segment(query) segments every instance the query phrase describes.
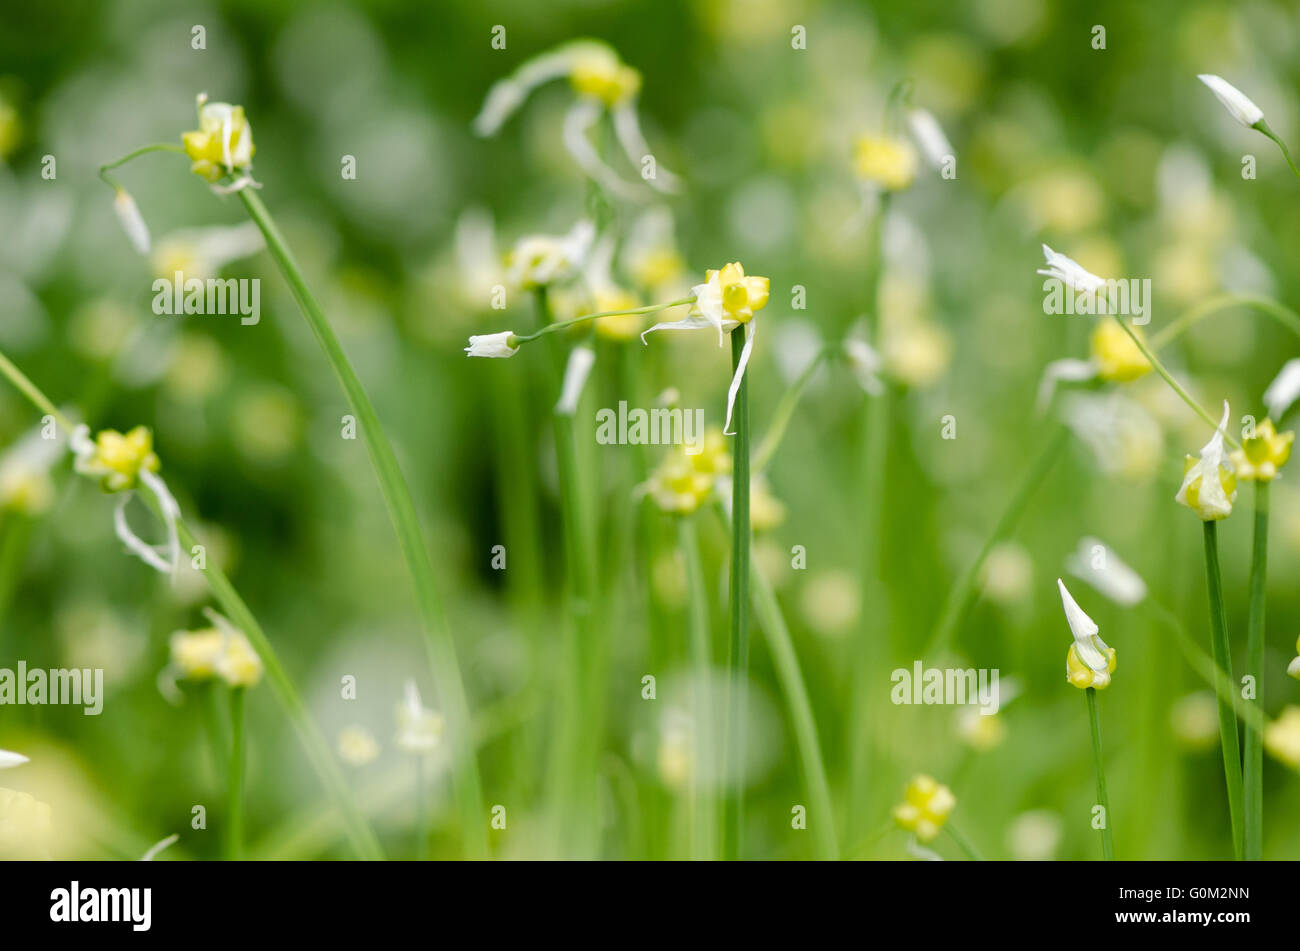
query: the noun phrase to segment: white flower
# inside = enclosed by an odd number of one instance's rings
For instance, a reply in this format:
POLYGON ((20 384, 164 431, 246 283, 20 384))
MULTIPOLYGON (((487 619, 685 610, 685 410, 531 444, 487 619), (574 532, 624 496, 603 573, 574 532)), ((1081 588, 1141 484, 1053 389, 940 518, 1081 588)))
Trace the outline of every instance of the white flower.
POLYGON ((396 741, 398 747, 405 751, 418 754, 430 753, 438 747, 443 733, 444 721, 440 714, 423 707, 415 680, 407 680, 405 687, 404 701, 397 709, 398 731, 396 741))
POLYGON ((1273 381, 1270 383, 1263 396, 1263 400, 1269 412, 1269 416, 1276 423, 1280 423, 1283 416, 1300 395, 1300 358, 1294 358, 1287 361, 1273 381))
POLYGON ((1236 120, 1246 127, 1253 127, 1263 119, 1262 110, 1242 92, 1222 78, 1213 74, 1199 74, 1198 78, 1208 87, 1236 120))
POLYGON ((1092 450, 1098 467, 1102 472, 1136 478, 1151 476, 1162 462, 1163 436, 1159 423, 1142 405, 1118 392, 1071 392, 1063 398, 1060 411, 1061 418, 1080 441, 1092 450))
POLYGON ((216 226, 178 230, 162 237, 152 253, 151 263, 156 274, 171 279, 178 270, 187 278, 207 279, 214 276, 229 262, 255 254, 265 248, 265 241, 258 226, 251 221, 235 226, 216 226))
POLYGON ((534 90, 547 82, 570 75, 581 61, 587 57, 611 55, 613 51, 605 44, 587 39, 565 44, 528 60, 509 76, 493 84, 478 115, 471 124, 478 135, 486 137, 494 135, 534 90))
POLYGON ((515 336, 511 330, 499 333, 486 335, 471 335, 469 339, 469 346, 465 350, 470 357, 504 358, 513 356, 518 350, 518 346, 509 342, 515 336))
POLYGON ((582 269, 595 237, 595 227, 591 221, 584 219, 576 223, 569 233, 563 236, 541 235, 526 236, 518 241, 508 256, 508 280, 525 289, 536 289, 571 277, 582 269))
POLYGON ((1093 675, 1091 686, 1101 689, 1108 685, 1110 680, 1110 670, 1109 661, 1105 653, 1109 648, 1098 635, 1099 627, 1077 604, 1064 585, 1058 577, 1058 587, 1067 621, 1074 639, 1074 649, 1079 659, 1091 670, 1093 675))
POLYGON ((4 769, 16 767, 28 762, 29 758, 21 754, 6 750, 0 749, 0 769, 4 769))
POLYGON ((561 396, 555 407, 556 414, 572 417, 576 414, 582 391, 595 359, 595 351, 588 346, 582 345, 574 348, 569 355, 563 380, 561 396))
POLYGON ((338 751, 341 759, 349 765, 360 767, 374 761, 380 754, 380 747, 377 741, 369 731, 361 726, 349 726, 341 731, 338 737, 338 751))
POLYGON ((1176 495, 1176 501, 1193 509, 1203 521, 1222 519, 1229 515, 1236 497, 1235 478, 1231 478, 1232 466, 1224 447, 1225 431, 1230 415, 1229 405, 1225 399, 1223 416, 1211 439, 1200 451, 1200 458, 1193 462, 1189 456, 1183 480, 1176 495), (1225 471, 1229 476, 1227 485, 1222 475, 1225 471))
POLYGON ((1057 279, 1076 292, 1093 293, 1105 287, 1105 280, 1089 272, 1068 256, 1054 251, 1044 243, 1042 246, 1048 268, 1037 270, 1038 274, 1057 279))
POLYGON ((1036 402, 1036 411, 1040 413, 1046 410, 1059 383, 1064 382, 1083 382, 1095 379, 1099 373, 1094 362, 1070 358, 1050 362, 1045 368, 1038 388, 1036 402))
POLYGON ((883 361, 879 353, 865 341, 854 339, 849 339, 844 342, 844 350, 850 366, 859 383, 869 395, 879 396, 884 389, 880 376, 883 366, 883 361))
POLYGON ((908 112, 907 119, 910 131, 927 160, 937 169, 941 169, 947 161, 955 155, 954 151, 937 120, 929 111, 917 108, 908 112))
POLYGON ((1109 599, 1123 606, 1133 606, 1145 600, 1147 588, 1142 578, 1107 546, 1095 537, 1084 537, 1079 540, 1077 550, 1067 560, 1066 567, 1070 573, 1085 581, 1109 599))
POLYGON ((122 226, 132 245, 139 254, 146 256, 150 253, 150 236, 148 228, 134 200, 126 190, 118 186, 114 201, 114 210, 122 226))

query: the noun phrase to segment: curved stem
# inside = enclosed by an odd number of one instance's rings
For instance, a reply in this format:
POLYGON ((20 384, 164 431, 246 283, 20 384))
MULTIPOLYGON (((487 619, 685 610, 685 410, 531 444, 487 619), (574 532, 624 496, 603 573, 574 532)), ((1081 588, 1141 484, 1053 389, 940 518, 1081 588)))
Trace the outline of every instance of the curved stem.
POLYGON ((1278 146, 1293 173, 1300 179, 1300 171, 1292 159, 1288 149, 1285 144, 1272 130, 1262 118, 1252 127, 1270 139, 1278 146))
POLYGON ((1234 293, 1228 293, 1208 298, 1189 308, 1176 319, 1150 338, 1150 349, 1157 352, 1171 343, 1184 332, 1215 313, 1238 306, 1253 308, 1271 316, 1300 338, 1300 315, 1284 305, 1269 298, 1258 295, 1234 293))
POLYGON ((773 419, 764 437, 755 451, 752 467, 754 474, 763 472, 773 457, 786 431, 801 398, 820 366, 837 348, 827 347, 819 351, 809 364, 783 395, 773 415, 773 419))
POLYGON ((1243 806, 1243 782, 1237 722, 1233 706, 1224 696, 1233 689, 1231 654, 1223 600, 1217 541, 1217 522, 1204 521, 1204 540, 1207 575, 1207 587, 1211 619, 1212 648, 1220 682, 1217 688, 1221 743, 1235 857, 1239 860, 1243 857, 1244 845, 1243 806))
MULTIPOLYGON (((729 706, 725 748, 725 776, 737 785, 732 795, 726 799, 724 831, 724 856, 729 859, 740 858, 743 832, 745 724, 745 698, 749 652, 748 631, 750 536, 750 501, 748 373, 741 380, 736 397, 733 420, 736 432, 733 445, 732 506, 732 535, 729 592, 730 605, 729 706)), ((733 369, 738 369, 745 340, 745 328, 738 328, 731 334, 733 369)))
POLYGON ((1097 783, 1097 802, 1103 809, 1102 844, 1104 859, 1108 861, 1114 860, 1114 850, 1111 829, 1111 814, 1104 770, 1101 738, 1095 688, 1089 687, 1085 690, 1089 713, 1093 753, 1097 783))
POLYGON ((516 346, 536 340, 548 334, 554 333, 588 321, 610 316, 641 315, 650 314, 675 307, 694 303, 696 299, 693 295, 675 301, 632 309, 607 311, 583 315, 565 320, 549 323, 534 333, 526 335, 513 335, 512 345, 516 346))
POLYGON ((364 387, 347 358, 334 331, 306 283, 284 239, 255 190, 245 188, 238 193, 252 220, 256 223, 346 395, 357 420, 400 543, 416 593, 425 632, 425 642, 440 703, 446 716, 452 753, 452 772, 466 852, 476 858, 487 856, 486 824, 478 768, 471 738, 472 719, 456 656, 455 643, 444 615, 440 596, 435 586, 433 567, 412 497, 392 447, 364 387))
POLYGON ((158 143, 141 147, 130 152, 118 159, 100 166, 98 172, 99 176, 103 181, 116 189, 121 187, 117 181, 106 173, 111 170, 121 166, 145 154, 157 152, 165 152, 185 154, 183 147, 170 143, 158 143))
MULTIPOLYGON (((1263 711, 1262 689, 1265 636, 1266 585, 1269 505, 1269 482, 1258 480, 1255 484, 1255 516, 1252 560, 1249 585, 1249 607, 1246 654, 1246 673, 1253 678, 1255 691, 1253 706, 1256 711, 1263 711)), ((1262 767, 1263 755, 1261 730, 1258 722, 1247 722, 1244 740, 1244 857, 1249 860, 1262 859, 1262 820, 1263 816, 1262 767)))
POLYGON ((226 833, 226 860, 238 860, 241 854, 243 819, 243 783, 245 755, 244 750, 244 712, 246 688, 241 686, 230 689, 231 751, 229 769, 228 811, 226 833))
POLYGON ((968 838, 949 820, 944 827, 950 836, 971 861, 985 861, 984 857, 968 838))

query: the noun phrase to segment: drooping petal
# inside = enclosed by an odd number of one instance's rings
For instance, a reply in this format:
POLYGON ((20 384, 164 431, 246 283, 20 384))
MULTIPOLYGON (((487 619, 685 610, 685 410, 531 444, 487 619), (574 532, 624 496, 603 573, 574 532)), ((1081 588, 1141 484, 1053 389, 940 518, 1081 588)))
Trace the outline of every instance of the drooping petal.
POLYGON ((29 758, 21 754, 6 750, 0 749, 0 769, 4 769, 16 767, 29 762, 29 758))
MULTIPOLYGON (((640 170, 646 156, 654 156, 640 129, 639 119, 634 104, 629 102, 615 107, 611 114, 616 136, 625 154, 632 165, 640 170)), ((655 176, 644 180, 653 188, 663 193, 675 193, 680 191, 680 181, 676 175, 667 169, 655 158, 655 176)))
POLYGON ((645 337, 650 333, 660 330, 679 330, 710 329, 716 326, 713 322, 702 316, 688 316, 679 320, 657 323, 641 333, 642 343, 647 344, 645 337))
POLYGON ((637 200, 644 197, 636 188, 625 181, 611 168, 603 162, 588 138, 588 132, 600 117, 604 108, 599 101, 590 99, 578 99, 566 114, 563 125, 563 138, 566 148, 581 170, 602 188, 612 194, 628 200, 637 200))
MULTIPOLYGON (((729 388, 726 419, 724 426, 724 435, 735 435, 731 430, 731 423, 735 400, 742 382, 751 355, 756 334, 756 322, 751 322, 748 326, 748 331, 734 375, 729 388)), ((732 332, 745 332, 744 328, 738 328, 732 332)))
POLYGON ((1036 411, 1042 413, 1049 404, 1058 384, 1062 382, 1081 382, 1093 379, 1097 376, 1097 368, 1092 362, 1075 359, 1063 359, 1049 363, 1045 368, 1038 388, 1036 402, 1036 411))
POLYGON ((1134 606, 1143 601, 1147 593, 1147 587, 1143 579, 1110 548, 1097 538, 1086 536, 1080 539, 1077 549, 1067 560, 1066 567, 1070 573, 1083 580, 1112 601, 1124 606, 1134 606))
POLYGON ((1263 396, 1263 400, 1269 412, 1269 416, 1278 423, 1300 395, 1300 358, 1294 358, 1287 361, 1275 378, 1269 385, 1263 396))
POLYGON ((561 396, 555 407, 556 414, 567 416, 575 415, 583 388, 595 359, 595 351, 586 345, 574 347, 570 354, 563 379, 561 396))
POLYGON ((473 131, 481 137, 493 136, 533 90, 547 82, 568 74, 572 67, 575 53, 575 43, 566 45, 528 60, 509 76, 493 84, 479 113, 472 122, 473 131))

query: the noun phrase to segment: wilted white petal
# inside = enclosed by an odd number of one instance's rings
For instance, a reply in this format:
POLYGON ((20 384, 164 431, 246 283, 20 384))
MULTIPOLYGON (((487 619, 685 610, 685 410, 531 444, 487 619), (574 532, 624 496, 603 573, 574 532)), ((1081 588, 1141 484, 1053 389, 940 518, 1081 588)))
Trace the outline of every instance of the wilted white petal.
POLYGON ((21 754, 6 750, 0 749, 0 769, 4 769, 16 767, 29 762, 29 758, 21 754))
POLYGON ((1097 374, 1097 367, 1089 361, 1074 359, 1062 359, 1050 363, 1046 366, 1038 388, 1036 403, 1036 410, 1041 414, 1049 404, 1058 384, 1062 382, 1081 382, 1093 379, 1097 374))
POLYGON ((555 407, 555 412, 560 415, 573 416, 576 412, 583 388, 595 359, 595 351, 584 345, 575 347, 570 354, 563 379, 561 396, 555 407))
POLYGON ((167 848, 176 843, 179 839, 179 834, 172 834, 159 841, 154 845, 142 856, 141 861, 151 861, 155 859, 157 855, 167 848))
POLYGON ((565 117, 563 125, 563 139, 567 150, 584 173, 609 193, 625 199, 636 200, 644 197, 638 189, 624 180, 611 168, 603 162, 588 138, 587 133, 600 117, 603 110, 602 104, 597 100, 583 98, 576 101, 565 117))
POLYGON ((1282 418, 1300 395, 1300 358, 1293 358, 1287 362, 1265 391, 1263 398, 1271 419, 1276 423, 1280 423, 1282 418))
POLYGON ((1235 490, 1231 499, 1225 492, 1220 474, 1220 467, 1231 469, 1231 463, 1224 449, 1225 434, 1230 414, 1229 405, 1225 399, 1223 416, 1210 441, 1201 449, 1199 460, 1186 471, 1175 500, 1184 505, 1188 504, 1186 494, 1191 484, 1199 478, 1199 489, 1195 511, 1204 520, 1225 517, 1231 513, 1235 490))
POLYGON ((956 154, 938 122, 929 111, 920 108, 910 110, 907 116, 909 128, 919 147, 930 163, 937 169, 942 168, 945 162, 956 154))
POLYGON ((525 100, 532 91, 544 83, 568 74, 572 67, 577 44, 572 44, 540 55, 525 62, 511 75, 497 82, 490 88, 482 108, 471 124, 476 134, 486 137, 494 135, 509 117, 525 100))
POLYGON ((678 330, 711 329, 715 326, 711 321, 701 316, 688 316, 679 320, 656 323, 641 333, 643 344, 648 342, 644 339, 649 333, 661 330, 678 330))
MULTIPOLYGON (((724 425, 724 435, 735 435, 731 430, 731 421, 733 413, 735 400, 742 382, 751 355, 756 333, 756 322, 751 321, 748 326, 748 332, 729 388, 726 418, 724 425)), ((745 332, 741 327, 732 332, 745 332)))
POLYGON ((512 331, 507 331, 488 335, 471 335, 469 339, 469 346, 463 349, 471 357, 504 358, 513 356, 518 350, 518 345, 511 345, 509 341, 514 335, 512 331))
MULTIPOLYGON (((646 156, 654 156, 641 131, 635 106, 631 103, 626 103, 615 108, 611 113, 616 135, 628 159, 635 168, 641 169, 646 156)), ((655 176, 646 180, 649 185, 659 191, 667 193, 677 193, 680 189, 680 182, 677 176, 665 168, 654 158, 655 176)))
POLYGON ((1236 120, 1248 127, 1254 127, 1263 117, 1262 110, 1242 92, 1222 78, 1213 74, 1199 74, 1198 78, 1208 87, 1236 120))
POLYGON ((148 228, 133 198, 123 188, 118 188, 114 201, 114 209, 125 232, 136 251, 142 255, 148 255, 150 250, 150 236, 148 228))
POLYGON ((1057 279, 1076 292, 1092 293, 1105 287, 1105 280, 1091 273, 1066 255, 1056 252, 1044 243, 1042 247, 1048 268, 1037 270, 1038 274, 1057 279))
POLYGON ((1113 550, 1094 537, 1085 537, 1080 539, 1077 550, 1067 560, 1066 567, 1069 572, 1087 583, 1114 602, 1126 606, 1133 606, 1143 601, 1147 593, 1147 588, 1142 578, 1116 555, 1113 550))
POLYGON ((883 360, 879 353, 866 342, 855 339, 849 339, 844 342, 844 350, 852 370, 864 390, 872 396, 880 395, 884 388, 880 376, 883 366, 883 360))

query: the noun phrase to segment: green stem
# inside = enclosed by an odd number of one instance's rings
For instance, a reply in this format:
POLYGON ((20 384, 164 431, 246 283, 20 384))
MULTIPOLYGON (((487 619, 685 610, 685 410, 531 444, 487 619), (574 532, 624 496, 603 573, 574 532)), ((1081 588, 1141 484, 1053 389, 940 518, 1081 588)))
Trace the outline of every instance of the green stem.
POLYGON ((675 307, 695 303, 695 297, 691 296, 667 303, 651 305, 633 309, 608 311, 589 314, 547 324, 534 333, 526 335, 513 335, 512 345, 517 346, 534 341, 546 335, 554 333, 588 321, 611 316, 634 315, 643 315, 655 313, 675 307))
POLYGON ((62 414, 38 387, 14 364, 4 354, 0 352, 0 370, 21 393, 43 413, 52 417, 70 434, 74 427, 68 418, 62 414))
MULTIPOLYGON (((747 678, 749 645, 748 632, 750 537, 750 502, 748 373, 742 379, 735 399, 732 489, 732 534, 729 589, 730 611, 729 680, 729 710, 725 739, 724 776, 736 784, 732 795, 725 800, 724 857, 735 860, 741 856, 744 818, 745 693, 747 678)), ((738 368, 744 344, 745 327, 731 333, 733 370, 738 368)))
MULTIPOLYGON (((1246 673, 1254 679, 1254 708, 1262 711, 1262 689, 1265 635, 1266 584, 1269 505, 1269 482, 1258 480, 1255 484, 1255 518, 1252 561, 1249 586, 1249 607, 1246 655, 1246 673)), ((1262 778, 1263 760, 1262 737, 1258 723, 1247 722, 1244 740, 1244 857, 1249 860, 1262 859, 1262 830, 1263 808, 1262 778)))
POLYGON ((1102 846, 1104 859, 1108 861, 1114 860, 1114 851, 1111 828, 1111 814, 1104 769, 1100 727, 1095 688, 1088 687, 1085 691, 1089 713, 1093 754, 1097 783, 1097 802, 1103 809, 1102 846))
POLYGON ((108 175, 108 171, 125 164, 142 155, 157 152, 165 152, 181 154, 185 154, 184 147, 170 143, 158 143, 137 148, 118 159, 100 166, 98 172, 101 179, 115 189, 122 188, 115 179, 108 175))
MULTIPOLYGON (((351 791, 319 730, 311 718, 307 708, 257 621, 218 565, 206 558, 202 570, 213 593, 229 619, 243 632, 259 655, 273 691, 296 728, 307 755, 322 782, 346 818, 351 845, 361 858, 380 860, 383 856, 378 843, 352 797, 351 791)), ((0 370, 40 409, 57 417, 64 426, 70 428, 66 419, 53 410, 52 402, 0 352, 0 370)), ((179 539, 185 548, 192 551, 198 542, 184 521, 178 518, 176 525, 179 539)), ((156 498, 140 495, 157 515, 161 516, 156 498)))
POLYGON ((946 650, 974 599, 976 583, 984 563, 992 549, 1014 529, 1027 505, 1061 454, 1068 440, 1070 430, 1058 423, 1055 430, 1041 444, 1041 449, 973 561, 968 564, 949 593, 938 625, 923 653, 946 650))
POLYGON ((692 779, 692 857, 696 860, 710 860, 717 854, 716 841, 718 828, 715 799, 701 781, 701 770, 713 768, 713 739, 716 734, 711 689, 713 663, 708 600, 701 561, 696 523, 691 517, 678 518, 679 545, 683 555, 688 591, 688 615, 689 637, 696 695, 693 699, 695 719, 692 779))
MULTIPOLYGON (((1158 359, 1147 344, 1142 341, 1125 320, 1113 318, 1126 333, 1155 370, 1185 403, 1203 420, 1213 429, 1217 430, 1219 424, 1186 390, 1158 359)), ((1225 431, 1224 436, 1226 441, 1237 450, 1241 448, 1239 442, 1229 433, 1225 431)))
POLYGON ((1287 307, 1266 297, 1250 294, 1226 293, 1208 298, 1189 308, 1176 319, 1150 338, 1150 349, 1157 352, 1171 343, 1187 330, 1216 312, 1238 306, 1254 308, 1272 317, 1300 338, 1300 316, 1287 307))
POLYGON ((949 820, 944 827, 949 835, 971 861, 985 861, 984 857, 968 838, 949 820))
POLYGON ((226 860, 237 860, 241 857, 243 818, 243 780, 245 763, 244 740, 244 713, 246 688, 241 686, 230 689, 231 742, 226 847, 226 860))
MULTIPOLYGON (((0 605, 0 634, 10 625, 3 624, 25 566, 27 549, 34 522, 32 518, 21 512, 14 511, 7 514, 0 523, 0 605)), ((7 642, 4 646, 4 652, 11 655, 17 645, 7 642)))
POLYGON ((1218 669, 1217 676, 1223 679, 1216 688, 1223 758, 1235 857, 1241 860, 1244 850, 1243 805, 1243 783, 1237 721, 1233 706, 1225 697, 1233 688, 1231 656, 1223 597, 1217 545, 1217 521, 1204 521, 1204 539, 1207 576, 1207 587, 1211 618, 1213 656, 1218 669))
POLYGON ((1293 160, 1285 144, 1272 130, 1262 117, 1253 127, 1270 139, 1278 146, 1293 173, 1300 179, 1300 172, 1293 160))
POLYGON ((487 834, 478 767, 470 735, 472 726, 469 706, 456 657, 455 646, 434 581, 434 573, 411 493, 369 397, 344 352, 335 333, 307 285, 285 241, 255 190, 246 188, 238 193, 250 216, 262 232, 268 248, 279 267, 343 389, 357 418, 415 587, 424 626, 426 646, 440 702, 447 721, 452 754, 452 770, 466 853, 478 859, 487 855, 487 834))
POLYGON ((415 857, 417 861, 425 861, 428 857, 429 833, 429 819, 428 794, 425 787, 426 781, 425 757, 421 755, 413 756, 416 773, 414 787, 414 791, 416 811, 416 840, 415 857))
POLYGON ((762 473, 769 464, 785 433, 802 396, 821 364, 835 351, 830 347, 820 350, 806 368, 783 395, 773 415, 772 421, 764 437, 755 451, 752 467, 754 474, 762 473))
POLYGON ((836 833, 827 774, 820 747, 816 725, 807 689, 801 674, 796 651, 776 597, 757 565, 753 565, 750 572, 754 609, 759 625, 766 635, 779 680, 785 693, 793 721, 795 737, 810 804, 808 820, 814 832, 819 860, 833 860, 837 858, 836 833))

